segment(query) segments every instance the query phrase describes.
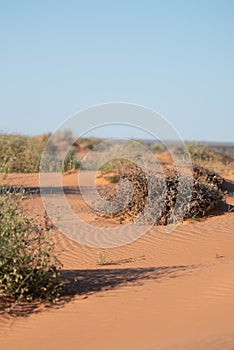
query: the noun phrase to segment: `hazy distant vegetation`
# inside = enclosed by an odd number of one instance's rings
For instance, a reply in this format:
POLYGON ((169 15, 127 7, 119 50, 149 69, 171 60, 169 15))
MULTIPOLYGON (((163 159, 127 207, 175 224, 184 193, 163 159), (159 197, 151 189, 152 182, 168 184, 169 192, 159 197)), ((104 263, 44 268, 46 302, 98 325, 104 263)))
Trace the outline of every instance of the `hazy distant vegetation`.
MULTIPOLYGON (((10 173, 35 173, 40 171, 40 163, 42 153, 49 139, 50 134, 38 136, 27 136, 16 134, 6 134, 2 133, 0 136, 0 172, 5 174, 10 173)), ((85 138, 81 138, 72 143, 72 135, 70 131, 57 132, 53 137, 53 141, 50 143, 50 147, 48 155, 43 165, 45 171, 61 171, 65 172, 75 168, 79 168, 82 156, 91 149, 97 150, 94 147, 99 144, 97 149, 101 151, 101 144, 102 140, 95 137, 85 138), (63 153, 65 148, 71 145, 69 151, 64 160, 56 157, 63 153)), ((209 144, 193 142, 187 142, 186 147, 193 162, 198 162, 218 160, 224 164, 227 164, 234 160, 234 145, 228 144, 209 144)), ((166 150, 165 146, 161 142, 145 141, 140 142, 153 153, 158 155, 166 150)), ((117 164, 109 164, 100 169, 105 172, 112 169, 117 164)), ((90 164, 91 168, 95 165, 90 164)))
MULTIPOLYGON (((47 143, 50 136, 49 134, 36 137, 37 136, 27 136, 15 134, 0 134, 0 172, 4 174, 13 173, 36 173, 40 171, 40 165, 42 153, 47 143)), ((77 155, 76 146, 72 146, 64 160, 59 163, 56 159, 55 155, 59 146, 64 147, 62 141, 66 140, 69 141, 66 135, 58 135, 57 143, 51 145, 50 155, 47 160, 48 162, 48 171, 67 171, 80 165, 77 159, 77 155)))
POLYGON ((41 138, 25 136, 15 134, 11 135, 5 134, 0 134, 0 172, 5 173, 11 173, 15 172, 28 173, 38 172, 40 163, 41 155, 47 140, 46 136, 41 138))

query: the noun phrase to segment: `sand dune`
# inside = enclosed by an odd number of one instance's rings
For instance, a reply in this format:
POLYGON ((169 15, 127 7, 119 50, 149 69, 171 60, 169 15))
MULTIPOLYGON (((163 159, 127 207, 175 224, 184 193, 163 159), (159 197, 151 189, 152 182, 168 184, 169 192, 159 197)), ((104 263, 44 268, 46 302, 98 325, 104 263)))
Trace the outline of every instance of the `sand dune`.
MULTIPOLYGON (((38 349, 79 349, 86 350, 101 349, 146 350, 153 349, 230 350, 234 349, 234 230, 234 213, 230 211, 222 215, 197 221, 187 221, 181 224, 171 233, 167 233, 162 226, 154 227, 145 235, 133 243, 121 247, 105 250, 106 264, 101 266, 97 264, 100 249, 87 247, 70 240, 55 229, 53 233, 58 249, 62 250, 63 274, 68 280, 73 282, 76 293, 75 297, 62 307, 41 310, 38 314, 32 314, 26 318, 7 319, 0 318, 0 333, 1 349, 7 350, 38 349)), ((78 194, 68 194, 68 201, 75 211, 81 215, 86 215, 86 219, 92 221, 93 217, 85 212, 85 205, 78 194)), ((36 213, 43 213, 44 209, 39 195, 25 200, 25 207, 36 213)), ((37 186, 37 177, 35 175, 22 178, 24 185, 37 186)), ((74 182, 71 174, 64 180, 68 185, 74 182)), ((234 200, 231 196, 226 198, 233 206, 234 200)), ((11 178, 15 185, 19 178, 11 178)))

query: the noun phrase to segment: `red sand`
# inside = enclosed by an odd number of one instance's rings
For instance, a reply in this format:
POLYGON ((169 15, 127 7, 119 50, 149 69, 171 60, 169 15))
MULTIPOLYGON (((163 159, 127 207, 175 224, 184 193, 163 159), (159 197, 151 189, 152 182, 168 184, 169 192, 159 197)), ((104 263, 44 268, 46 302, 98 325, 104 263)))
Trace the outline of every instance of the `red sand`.
MULTIPOLYGON (((94 291, 76 295, 74 299, 60 308, 45 310, 25 318, 6 319, 0 317, 0 342, 2 350, 15 350, 32 349, 36 350, 69 349, 91 350, 96 349, 107 350, 159 350, 187 350, 234 350, 234 342, 234 213, 230 212, 219 216, 197 221, 188 221, 181 224, 173 233, 166 233, 164 227, 154 227, 140 239, 126 246, 106 250, 106 261, 112 264, 100 266, 96 264, 100 250, 80 245, 68 239, 55 229, 53 232, 58 248, 64 250, 61 257, 65 269, 73 270, 73 274, 81 275, 84 269, 90 285, 94 285, 94 291)), ((21 184, 29 186, 38 186, 38 175, 13 175, 6 180, 14 184, 21 184)), ((36 214, 43 213, 43 207, 39 196, 25 200, 25 206, 36 214)), ((77 212, 81 212, 85 205, 78 195, 68 195, 69 201, 77 212)), ((75 185, 75 174, 64 176, 64 185, 75 185)), ((234 206, 234 198, 228 196, 227 200, 234 206)))

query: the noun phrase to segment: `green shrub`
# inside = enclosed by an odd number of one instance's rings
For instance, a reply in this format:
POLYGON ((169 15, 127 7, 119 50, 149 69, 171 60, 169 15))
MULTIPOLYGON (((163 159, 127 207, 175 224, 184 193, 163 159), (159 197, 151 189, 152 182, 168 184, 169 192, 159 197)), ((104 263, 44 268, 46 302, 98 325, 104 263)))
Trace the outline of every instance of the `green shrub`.
POLYGON ((33 137, 18 135, 0 134, 0 172, 5 173, 31 173, 39 171, 40 160, 42 152, 46 142, 46 137, 43 141, 39 141, 37 137, 33 137))
POLYGON ((0 207, 0 312, 10 311, 13 305, 23 301, 44 300, 54 302, 58 299, 62 286, 59 276, 59 270, 61 264, 55 253, 55 247, 51 239, 51 230, 48 219, 45 214, 44 223, 40 223, 35 219, 28 218, 23 211, 22 206, 23 191, 14 191, 1 188, 0 207))
POLYGON ((166 149, 164 145, 160 143, 155 143, 151 145, 150 149, 153 154, 156 154, 164 152, 166 149))
POLYGON ((63 162, 62 167, 62 172, 66 172, 73 169, 79 169, 80 167, 80 162, 77 158, 77 153, 74 147, 69 150, 69 151, 63 162))
POLYGON ((120 175, 112 175, 114 176, 110 176, 107 178, 109 181, 109 182, 114 184, 118 183, 120 179, 120 175))

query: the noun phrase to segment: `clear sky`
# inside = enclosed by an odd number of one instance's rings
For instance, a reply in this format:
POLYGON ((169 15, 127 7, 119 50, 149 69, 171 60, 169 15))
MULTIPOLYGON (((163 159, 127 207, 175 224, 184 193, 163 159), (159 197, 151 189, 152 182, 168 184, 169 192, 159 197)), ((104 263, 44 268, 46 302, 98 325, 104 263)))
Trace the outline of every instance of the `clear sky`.
POLYGON ((156 110, 166 117, 177 129, 184 139, 208 141, 234 141, 234 0, 156 0, 82 1, 76 0, 6 1, 0 0, 0 131, 38 134, 53 131, 65 118, 79 110, 96 104, 119 101, 140 104, 156 110))

